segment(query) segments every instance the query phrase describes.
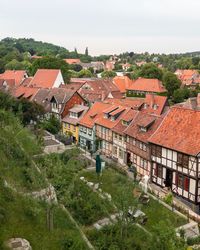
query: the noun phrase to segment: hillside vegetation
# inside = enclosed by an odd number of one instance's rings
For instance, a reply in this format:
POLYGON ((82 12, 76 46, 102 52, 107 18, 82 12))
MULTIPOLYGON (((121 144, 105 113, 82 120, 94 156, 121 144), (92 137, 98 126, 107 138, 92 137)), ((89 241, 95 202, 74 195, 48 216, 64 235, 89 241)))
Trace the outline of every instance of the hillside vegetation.
POLYGON ((5 249, 4 242, 14 237, 26 238, 30 243, 33 249, 37 250, 64 249, 87 249, 84 242, 81 237, 79 232, 69 218, 65 211, 58 205, 54 204, 49 207, 48 203, 39 200, 33 199, 31 195, 27 195, 34 191, 39 191, 49 186, 49 184, 43 175, 38 169, 34 160, 34 156, 41 153, 41 147, 32 133, 21 125, 19 121, 11 112, 0 110, 0 157, 1 161, 0 168, 1 173, 0 180, 0 249, 5 249), (48 207, 51 209, 53 218, 53 225, 51 229, 47 226, 47 215, 48 207))

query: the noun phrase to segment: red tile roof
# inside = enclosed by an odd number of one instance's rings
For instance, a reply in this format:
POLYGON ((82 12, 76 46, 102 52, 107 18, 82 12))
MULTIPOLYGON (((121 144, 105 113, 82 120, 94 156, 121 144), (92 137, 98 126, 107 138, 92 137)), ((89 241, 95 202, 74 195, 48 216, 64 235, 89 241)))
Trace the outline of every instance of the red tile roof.
POLYGON ((135 109, 139 109, 143 104, 144 103, 144 99, 142 98, 124 98, 120 99, 112 98, 108 98, 103 102, 108 103, 115 105, 131 107, 135 109))
POLYGON ((21 83, 27 75, 26 71, 24 70, 7 70, 2 74, 0 74, 0 79, 11 80, 9 79, 14 79, 15 83, 15 86, 17 86, 21 84, 21 83))
POLYGON ((34 88, 28 87, 20 86, 18 87, 14 90, 12 94, 17 98, 22 97, 29 99, 34 97, 38 91, 40 89, 38 88, 34 88))
POLYGON ((107 79, 86 79, 85 82, 81 88, 80 87, 79 93, 84 97, 90 102, 101 101, 105 100, 109 95, 112 95, 112 97, 117 95, 118 98, 122 97, 120 92, 119 90, 112 81, 113 80, 107 79))
POLYGON ((118 110, 120 115, 114 120, 111 120, 111 117, 108 118, 103 115, 98 119, 94 122, 98 125, 111 129, 118 123, 121 118, 123 113, 124 113, 127 108, 128 107, 111 106, 110 111, 108 108, 105 113, 105 111, 102 113, 110 114, 108 115, 113 116, 119 113, 118 112, 118 110))
POLYGON ((195 155, 199 154, 200 150, 200 111, 194 111, 194 110, 177 107, 172 107, 169 111, 167 115, 158 129, 151 137, 149 140, 152 143, 177 151, 182 152, 189 155, 195 155))
POLYGON ((124 135, 124 132, 127 128, 127 126, 123 124, 123 121, 130 122, 135 118, 139 111, 134 110, 130 108, 128 108, 126 112, 123 113, 120 119, 116 125, 112 128, 112 131, 119 134, 124 135))
POLYGON ((128 79, 130 78, 126 76, 117 76, 113 78, 113 83, 117 86, 121 93, 126 93, 126 89, 132 84, 132 80, 128 79))
POLYGON ((74 82, 76 83, 63 84, 59 87, 62 88, 73 90, 76 90, 77 91, 83 86, 84 82, 74 82))
POLYGON ((131 85, 126 89, 128 90, 137 91, 146 92, 161 93, 166 92, 166 90, 162 84, 158 79, 154 79, 138 78, 137 80, 133 81, 131 85))
POLYGON ((167 97, 163 96, 159 96, 154 94, 146 94, 145 101, 144 99, 144 104, 142 108, 142 112, 156 114, 156 115, 160 115, 164 112, 164 108, 167 107, 167 97))
POLYGON ((200 83, 200 75, 197 70, 189 70, 191 69, 186 70, 182 70, 178 69, 175 73, 177 76, 181 81, 183 85, 189 85, 197 83, 200 83))
POLYGON ((145 114, 139 111, 138 112, 138 113, 133 120, 126 130, 125 129, 124 133, 131 137, 144 142, 147 143, 147 141, 150 137, 156 130, 159 126, 163 118, 163 117, 150 114, 145 114), (148 126, 147 130, 146 132, 141 130, 140 127, 141 126, 148 126))
POLYGON ((80 64, 81 63, 80 59, 64 59, 65 62, 69 64, 80 64))
POLYGON ((80 121, 79 124, 87 127, 92 128, 94 125, 96 120, 103 116, 103 111, 109 107, 110 105, 105 103, 99 102, 95 102, 97 103, 94 103, 87 113, 86 113, 80 121))
POLYGON ((38 69, 30 83, 29 86, 34 87, 46 88, 50 88, 54 87, 54 84, 58 76, 61 71, 58 69, 38 69))

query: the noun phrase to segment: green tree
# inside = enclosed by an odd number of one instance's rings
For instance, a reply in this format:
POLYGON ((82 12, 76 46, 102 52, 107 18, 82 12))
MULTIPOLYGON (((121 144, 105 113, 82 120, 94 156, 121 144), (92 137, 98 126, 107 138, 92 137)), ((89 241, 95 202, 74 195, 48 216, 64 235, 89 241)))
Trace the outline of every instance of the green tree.
POLYGON ((176 75, 171 72, 168 71, 164 73, 163 78, 163 83, 166 88, 168 92, 168 96, 171 97, 173 94, 175 90, 179 89, 181 85, 181 81, 178 79, 176 75))
POLYGON ((142 77, 151 79, 155 78, 161 80, 162 80, 163 73, 161 69, 157 67, 154 63, 148 63, 144 65, 143 65, 140 71, 139 72, 139 76, 142 77))
POLYGON ((88 47, 86 47, 85 52, 85 56, 88 56, 89 54, 88 47))
POLYGON ((117 76, 116 72, 112 71, 104 71, 101 73, 101 77, 104 78, 112 78, 116 76, 117 76))
POLYGON ((159 222, 154 228, 153 233, 149 247, 149 250, 153 250, 157 249, 162 250, 186 250, 186 247, 185 242, 182 238, 178 238, 176 235, 175 230, 172 228, 174 227, 166 226, 167 225, 163 222, 159 222))
POLYGON ((58 119, 53 115, 51 115, 50 118, 45 120, 40 123, 40 126, 44 129, 48 131, 53 134, 58 134, 61 128, 61 124, 59 120, 60 119, 58 119))
POLYGON ((79 73, 78 71, 78 77, 81 78, 91 78, 93 75, 91 71, 86 69, 82 69, 79 73))

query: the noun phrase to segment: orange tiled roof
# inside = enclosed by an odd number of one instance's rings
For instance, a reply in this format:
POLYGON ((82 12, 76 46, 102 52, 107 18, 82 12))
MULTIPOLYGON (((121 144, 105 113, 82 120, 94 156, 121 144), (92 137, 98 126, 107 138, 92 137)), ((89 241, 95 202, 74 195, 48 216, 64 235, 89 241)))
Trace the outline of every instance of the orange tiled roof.
POLYGON ((100 118, 102 115, 103 117, 103 111, 109 107, 110 105, 105 103, 99 102, 95 102, 97 103, 94 103, 87 113, 86 113, 80 121, 79 124, 87 127, 92 128, 94 125, 96 120, 100 118))
POLYGON ((158 79, 151 79, 143 78, 139 78, 133 82, 132 83, 127 89, 127 90, 138 91, 150 92, 161 93, 166 92, 166 90, 162 84, 158 79))
POLYGON ((128 107, 133 107, 131 108, 137 109, 141 107, 144 102, 144 99, 142 98, 124 98, 120 99, 114 98, 108 98, 103 102, 109 103, 115 105, 119 105, 123 106, 124 105, 128 107))
POLYGON ((159 96, 154 94, 146 94, 145 101, 144 99, 144 104, 142 110, 142 112, 153 113, 151 114, 161 115, 163 113, 164 109, 167 105, 167 97, 163 96, 159 96), (156 109, 155 110, 154 105, 156 105, 156 109))
POLYGON ((112 96, 116 96, 117 94, 121 95, 116 97, 122 97, 120 91, 112 81, 113 80, 107 79, 86 79, 84 84, 82 86, 79 91, 80 94, 84 97, 90 102, 101 101, 105 100, 108 96, 110 93, 112 96))
POLYGON ((25 70, 7 70, 2 74, 0 74, 0 79, 9 80, 14 79, 15 83, 15 86, 17 86, 22 82, 26 75, 27 75, 25 70))
POLYGON ((65 62, 69 64, 80 64, 81 63, 80 59, 64 59, 65 62))
POLYGON ((167 115, 164 119, 161 125, 155 133, 151 137, 149 140, 152 143, 157 144, 164 147, 190 155, 195 155, 199 154, 200 150, 200 111, 196 111, 179 107, 174 107, 169 110, 167 115))
POLYGON ((123 132, 127 135, 136 139, 144 142, 147 143, 147 141, 150 137, 156 130, 159 126, 163 118, 163 117, 150 114, 146 114, 141 112, 138 112, 138 113, 126 130, 123 132), (140 129, 140 126, 147 126, 147 131, 145 132, 140 129))
POLYGON ((59 69, 38 69, 30 83, 29 86, 33 87, 48 88, 52 88, 57 78, 60 71, 59 69))
POLYGON ((118 107, 117 105, 115 109, 114 106, 111 106, 110 112, 108 108, 106 111, 108 113, 112 116, 113 114, 113 116, 117 114, 119 111, 120 115, 115 119, 117 120, 111 120, 111 118, 107 118, 103 115, 98 119, 94 122, 97 124, 104 127, 111 129, 118 123, 121 118, 122 114, 124 113, 127 108, 127 107, 123 106, 125 107, 118 107))
POLYGON ((116 125, 112 128, 112 131, 119 134, 124 135, 124 132, 127 128, 128 127, 121 122, 123 121, 130 122, 135 118, 139 111, 133 110, 132 108, 128 108, 126 112, 123 114, 122 115, 120 119, 116 125))
POLYGON ((38 92, 39 88, 26 87, 21 85, 22 86, 17 87, 13 92, 12 94, 17 98, 21 97, 28 98, 33 98, 37 92, 38 92))
POLYGON ((128 79, 130 78, 126 76, 117 76, 113 78, 113 83, 117 86, 121 93, 125 93, 127 88, 132 84, 132 80, 128 79))

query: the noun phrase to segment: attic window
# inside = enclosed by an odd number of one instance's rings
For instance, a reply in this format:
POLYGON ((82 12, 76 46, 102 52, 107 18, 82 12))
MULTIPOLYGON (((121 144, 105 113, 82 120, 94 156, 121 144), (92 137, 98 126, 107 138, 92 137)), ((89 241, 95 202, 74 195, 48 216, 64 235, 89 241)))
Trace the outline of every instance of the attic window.
POLYGON ((147 127, 140 126, 140 131, 145 132, 147 132, 147 127))
POLYGON ((153 107, 154 110, 157 110, 158 106, 157 104, 154 104, 153 107))
POLYGON ((145 103, 144 105, 144 109, 147 109, 148 105, 148 104, 145 103))
POLYGON ((125 126, 127 126, 131 123, 124 120, 122 120, 122 124, 125 126))

